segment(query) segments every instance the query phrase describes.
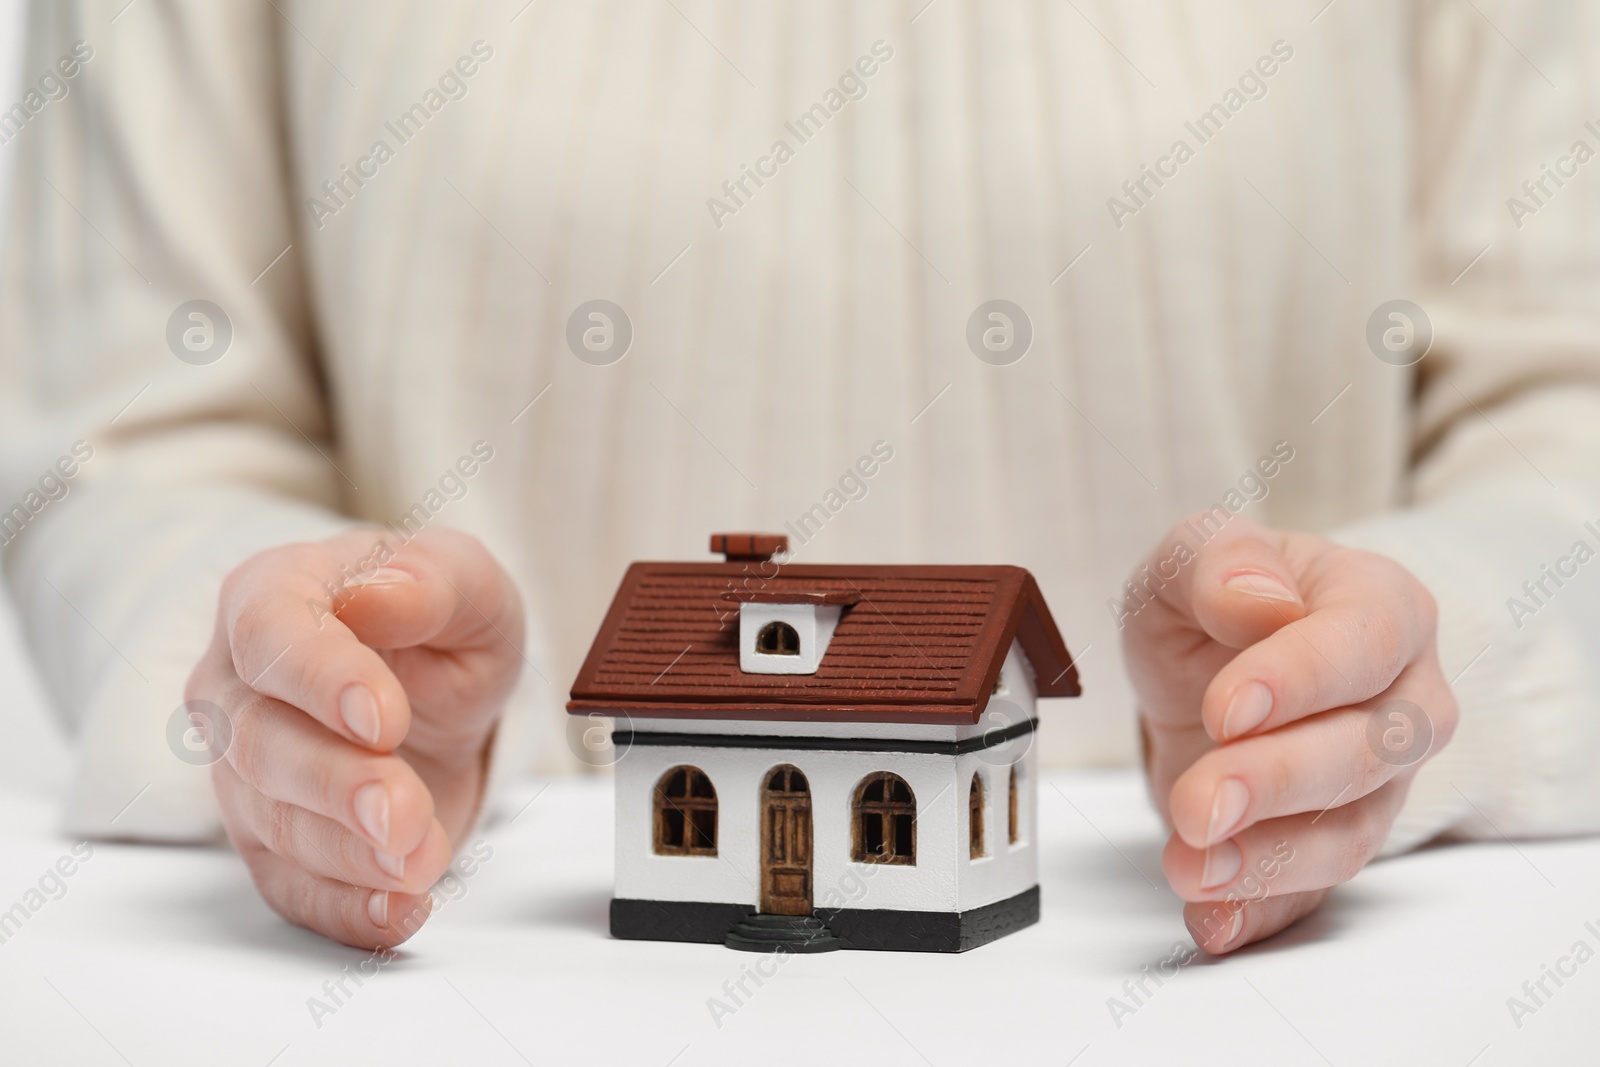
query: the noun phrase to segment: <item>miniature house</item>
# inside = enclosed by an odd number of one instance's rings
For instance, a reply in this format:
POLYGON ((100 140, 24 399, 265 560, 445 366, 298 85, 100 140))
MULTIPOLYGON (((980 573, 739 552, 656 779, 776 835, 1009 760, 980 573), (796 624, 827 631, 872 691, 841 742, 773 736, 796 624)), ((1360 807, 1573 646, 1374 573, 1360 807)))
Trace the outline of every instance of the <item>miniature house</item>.
POLYGON ((1072 661, 1032 575, 1012 566, 878 566, 780 563, 785 537, 729 533, 711 538, 725 563, 635 563, 629 568, 571 692, 570 713, 614 718, 617 879, 610 926, 615 937, 721 943, 748 950, 820 951, 835 948, 964 951, 1035 922, 1038 914, 1035 751, 1036 698, 1080 693, 1072 661))

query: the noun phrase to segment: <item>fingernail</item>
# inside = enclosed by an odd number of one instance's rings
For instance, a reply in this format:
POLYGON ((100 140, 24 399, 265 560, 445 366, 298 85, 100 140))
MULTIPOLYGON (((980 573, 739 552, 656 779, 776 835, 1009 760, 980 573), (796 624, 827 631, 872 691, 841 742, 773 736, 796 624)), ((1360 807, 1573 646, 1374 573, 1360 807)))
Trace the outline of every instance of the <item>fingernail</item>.
POLYGON ((357 818, 363 829, 381 850, 388 842, 390 823, 390 803, 386 787, 381 782, 370 782, 359 787, 354 794, 353 804, 357 818))
POLYGON ((1249 803, 1249 792, 1244 783, 1238 779, 1229 777, 1219 783, 1214 796, 1206 839, 1208 845, 1227 837, 1241 820, 1249 803))
POLYGON ((396 568, 380 567, 367 574, 359 574, 344 583, 348 586, 361 586, 391 584, 416 581, 416 576, 406 571, 396 568))
POLYGON ((1251 681, 1238 689, 1228 705, 1222 726, 1222 740, 1229 740, 1256 728, 1268 718, 1273 708, 1273 695, 1271 689, 1259 681, 1251 681))
POLYGON ((1234 879, 1242 868, 1243 858, 1241 849, 1231 840, 1224 840, 1206 849, 1200 885, 1201 889, 1210 889, 1226 884, 1234 879))
POLYGON ((378 849, 375 853, 375 860, 378 867, 386 874, 398 881, 404 881, 405 860, 403 856, 394 855, 378 849))
POLYGON ((1223 916, 1231 911, 1227 932, 1207 951, 1214 954, 1224 951, 1239 938, 1243 925, 1243 906, 1241 902, 1228 901, 1217 903, 1206 917, 1194 921, 1185 916, 1184 922, 1196 945, 1202 946, 1211 941, 1214 926, 1220 933, 1223 916))
POLYGON ((1299 599, 1291 589, 1275 576, 1260 571, 1247 571, 1235 575, 1226 582, 1224 587, 1230 591, 1271 600, 1298 603, 1299 599))
POLYGON ((380 728, 379 712, 376 700, 371 691, 361 684, 352 684, 343 689, 339 698, 340 714, 348 730, 359 740, 368 745, 375 745, 378 740, 380 728))
POLYGON ((1234 907, 1234 914, 1230 930, 1225 940, 1220 943, 1218 949, 1224 949, 1232 945, 1241 933, 1243 924, 1243 905, 1239 904, 1234 907))
POLYGON ((379 890, 374 892, 368 897, 367 908, 369 918, 375 926, 386 927, 387 923, 389 895, 386 891, 379 890))

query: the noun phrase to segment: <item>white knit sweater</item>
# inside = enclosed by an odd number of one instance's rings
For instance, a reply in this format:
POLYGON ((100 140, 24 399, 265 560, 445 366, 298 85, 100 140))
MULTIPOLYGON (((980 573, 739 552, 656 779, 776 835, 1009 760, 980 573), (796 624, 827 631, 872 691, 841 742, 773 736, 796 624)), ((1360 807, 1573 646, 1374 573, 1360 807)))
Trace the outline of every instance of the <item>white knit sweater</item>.
POLYGON ((1048 709, 1040 744, 1054 763, 1126 763, 1134 753, 1134 715, 1109 602, 1136 561, 1180 515, 1237 491, 1244 514, 1387 552, 1416 570, 1443 603, 1443 655, 1465 711, 1456 742, 1421 773, 1391 848, 1437 834, 1557 834, 1600 826, 1600 566, 1524 594, 1600 517, 1600 170, 1573 143, 1600 149, 1599 14, 1579 4, 1265 0, 828 2, 332 3, 321 0, 147 0, 133 4, 38 3, 26 68, 37 91, 0 123, 0 150, 18 153, 0 324, 0 508, 24 508, 5 563, 34 648, 83 758, 69 817, 74 830, 186 839, 215 832, 207 773, 173 758, 165 731, 208 634, 219 577, 256 548, 417 513, 481 536, 518 577, 532 614, 528 670, 499 753, 505 766, 572 767, 561 702, 624 566, 632 558, 699 558, 713 529, 779 529, 812 515, 801 559, 1018 563, 1035 572, 1082 667, 1086 696, 1048 709), (1424 307, 1435 339, 1419 366, 1396 367, 1368 349, 1368 316, 1397 297, 1424 307), (991 298, 1021 306, 1033 336, 1022 360, 994 366, 968 348, 969 317, 991 298), (633 336, 624 359, 581 361, 567 343, 573 310, 597 298, 625 308, 633 336), (177 309, 199 298, 221 307, 232 329, 227 353, 212 363, 179 360, 167 340, 204 323, 177 309), (879 441, 893 451, 870 480, 840 480, 879 441), (493 454, 469 480, 450 473, 478 441, 493 454), (1269 481, 1251 473, 1276 447, 1293 453, 1269 481))

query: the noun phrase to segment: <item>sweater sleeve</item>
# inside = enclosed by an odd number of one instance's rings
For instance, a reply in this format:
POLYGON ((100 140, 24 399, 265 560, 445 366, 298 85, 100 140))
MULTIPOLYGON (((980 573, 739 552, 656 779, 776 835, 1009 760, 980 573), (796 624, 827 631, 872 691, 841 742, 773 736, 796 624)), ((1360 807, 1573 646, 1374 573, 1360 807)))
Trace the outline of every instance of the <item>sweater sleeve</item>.
POLYGON ((1420 770, 1385 850, 1393 853, 1438 837, 1492 838, 1600 831, 1600 547, 1600 172, 1592 160, 1600 146, 1600 87, 1578 61, 1600 46, 1600 15, 1585 5, 1497 5, 1491 23, 1472 5, 1422 0, 1413 22, 1415 222, 1419 236, 1415 299, 1432 325, 1432 347, 1410 373, 1415 375, 1415 461, 1408 507, 1334 531, 1336 540, 1387 554, 1412 568, 1439 601, 1441 655, 1463 712, 1455 740, 1420 770))
POLYGON ((41 672, 79 753, 66 819, 74 834, 177 840, 210 838, 219 830, 206 768, 182 759, 174 730, 186 677, 210 638, 220 578, 244 557, 270 544, 324 537, 349 524, 337 512, 342 490, 314 348, 283 143, 279 56, 282 22, 270 3, 148 0, 136 7, 42 0, 33 5, 25 70, 40 78, 9 146, 17 153, 4 264, 0 341, 0 528, 5 570, 41 672))

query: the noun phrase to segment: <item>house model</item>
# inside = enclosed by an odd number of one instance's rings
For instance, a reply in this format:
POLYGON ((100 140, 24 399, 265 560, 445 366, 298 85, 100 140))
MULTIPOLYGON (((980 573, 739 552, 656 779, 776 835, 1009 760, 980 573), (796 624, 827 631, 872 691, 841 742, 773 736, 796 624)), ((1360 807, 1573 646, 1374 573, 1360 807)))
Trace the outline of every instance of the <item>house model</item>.
POLYGON ((1075 667, 1032 575, 1018 566, 788 565, 782 535, 716 534, 710 540, 723 563, 634 563, 628 570, 571 692, 570 713, 615 720, 616 883, 609 924, 618 938, 710 942, 753 951, 822 951, 837 948, 964 952, 1038 920, 1035 733, 1037 697, 1079 695, 1075 667))

